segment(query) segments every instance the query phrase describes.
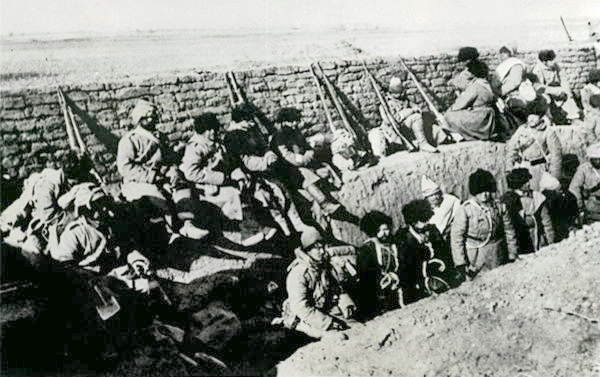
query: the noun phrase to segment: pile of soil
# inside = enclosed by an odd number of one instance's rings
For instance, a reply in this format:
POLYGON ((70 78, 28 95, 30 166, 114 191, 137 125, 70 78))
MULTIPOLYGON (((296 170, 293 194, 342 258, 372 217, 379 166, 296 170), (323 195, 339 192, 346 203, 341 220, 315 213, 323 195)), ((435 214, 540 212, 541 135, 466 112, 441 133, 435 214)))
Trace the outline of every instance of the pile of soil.
POLYGON ((300 349, 277 367, 277 376, 449 376, 464 377, 486 376, 555 377, 564 376, 600 376, 600 285, 597 280, 600 269, 600 223, 583 228, 570 238, 516 262, 488 272, 450 292, 423 300, 407 307, 380 316, 362 326, 358 325, 342 334, 335 333, 322 340, 300 349))

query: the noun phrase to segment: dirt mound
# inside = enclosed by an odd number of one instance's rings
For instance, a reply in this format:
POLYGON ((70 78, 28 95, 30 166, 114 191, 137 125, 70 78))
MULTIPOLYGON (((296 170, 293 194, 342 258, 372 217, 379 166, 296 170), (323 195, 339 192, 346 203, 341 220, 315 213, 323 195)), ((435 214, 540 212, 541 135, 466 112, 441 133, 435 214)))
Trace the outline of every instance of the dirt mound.
POLYGON ((387 313, 362 326, 356 326, 346 332, 347 337, 336 334, 300 349, 288 359, 277 366, 277 376, 427 376, 519 376, 523 377, 570 376, 600 376, 600 294, 598 275, 600 271, 600 224, 594 224, 579 231, 569 239, 541 250, 536 254, 489 272, 449 293, 423 300, 406 308, 387 313))

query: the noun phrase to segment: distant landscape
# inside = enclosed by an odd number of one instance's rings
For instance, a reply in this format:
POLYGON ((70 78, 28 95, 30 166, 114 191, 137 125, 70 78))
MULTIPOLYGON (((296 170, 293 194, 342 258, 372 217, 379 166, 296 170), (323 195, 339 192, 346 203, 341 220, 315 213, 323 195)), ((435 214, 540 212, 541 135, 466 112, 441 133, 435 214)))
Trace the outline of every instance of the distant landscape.
MULTIPOLYGON (((187 74, 197 70, 210 70, 243 69, 252 67, 270 65, 304 64, 309 60, 321 60, 356 57, 356 53, 349 46, 357 47, 372 56, 417 56, 445 52, 454 54, 460 46, 471 45, 483 50, 496 49, 505 44, 524 50, 565 46, 568 40, 559 18, 526 23, 522 25, 484 30, 466 27, 441 28, 433 25, 427 30, 403 30, 401 26, 394 28, 352 28, 342 27, 305 31, 297 29, 292 30, 211 32, 207 30, 141 31, 125 35, 69 34, 7 35, 0 40, 1 56, 0 88, 15 89, 53 85, 55 81, 64 84, 98 82, 166 74, 187 74)), ((588 20, 568 20, 569 31, 576 43, 584 43, 588 38, 588 20)))

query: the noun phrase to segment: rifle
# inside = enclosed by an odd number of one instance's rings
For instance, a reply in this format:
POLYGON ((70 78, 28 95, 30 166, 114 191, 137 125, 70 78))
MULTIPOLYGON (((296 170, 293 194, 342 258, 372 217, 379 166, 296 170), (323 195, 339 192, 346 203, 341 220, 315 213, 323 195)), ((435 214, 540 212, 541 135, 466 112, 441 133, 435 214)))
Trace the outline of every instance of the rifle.
POLYGON ((327 120, 330 129, 332 133, 335 131, 333 120, 325 101, 325 96, 322 89, 321 84, 316 74, 312 65, 311 63, 309 66, 311 74, 315 82, 315 84, 317 88, 319 98, 324 110, 327 120))
POLYGON ((426 93, 423 87, 414 74, 409 68, 404 61, 400 57, 400 62, 404 69, 406 70, 413 81, 416 87, 425 101, 432 112, 435 116, 440 126, 445 130, 449 130, 450 128, 446 120, 433 103, 426 93))
POLYGON ((392 127, 394 130, 400 137, 403 142, 406 146, 409 152, 416 151, 417 149, 413 143, 404 135, 399 124, 391 113, 389 106, 385 98, 382 94, 378 85, 375 79, 368 69, 364 60, 363 59, 362 65, 376 93, 380 103, 383 109, 384 114, 387 119, 385 119, 392 127))
MULTIPOLYGON (((248 103, 247 97, 245 95, 241 90, 238 84, 234 73, 230 71, 226 73, 226 81, 229 89, 230 99, 232 107, 238 104, 243 103, 248 103)), ((253 119, 259 128, 262 134, 266 136, 274 133, 274 130, 266 124, 255 114, 253 114, 253 119)))
MULTIPOLYGON (((322 68, 317 61, 316 65, 319 69, 321 71, 321 75, 326 86, 331 101, 334 105, 339 115, 342 120, 344 127, 363 148, 363 149, 370 151, 370 148, 365 148, 363 141, 359 138, 356 132, 350 123, 337 96, 335 89, 333 85, 325 74, 322 68)), ((367 133, 363 130, 360 130, 364 133, 367 133)))
POLYGON ((57 90, 59 98, 59 103, 63 112, 70 148, 80 156, 85 157, 92 163, 90 172, 97 182, 104 193, 110 196, 108 189, 104 181, 96 169, 93 165, 93 160, 89 154, 80 132, 79 127, 76 121, 72 110, 70 106, 67 106, 67 100, 64 93, 60 87, 57 87, 57 90))

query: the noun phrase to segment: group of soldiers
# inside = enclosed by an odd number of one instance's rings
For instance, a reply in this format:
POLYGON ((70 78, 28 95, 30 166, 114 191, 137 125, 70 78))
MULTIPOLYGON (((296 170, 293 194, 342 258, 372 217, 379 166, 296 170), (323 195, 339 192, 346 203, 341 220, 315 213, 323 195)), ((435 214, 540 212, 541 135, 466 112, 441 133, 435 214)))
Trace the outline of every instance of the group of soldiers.
MULTIPOLYGON (((116 166, 123 179, 118 199, 90 177, 90 162, 74 152, 65 154, 57 167, 34 173, 24 183, 21 196, 2 212, 0 224, 5 243, 19 247, 34 266, 52 264, 54 277, 61 274, 63 287, 101 275, 118 282, 122 289, 146 294, 158 287, 150 258, 144 254, 168 248, 179 239, 208 243, 231 223, 239 223, 249 215, 259 224, 257 232, 239 242, 245 247, 255 247, 279 234, 292 242, 295 257, 288 270, 282 316, 272 321, 319 339, 329 331, 347 329, 355 320, 364 320, 456 286, 486 270, 502 265, 564 238, 583 222, 600 220, 600 143, 587 147, 588 161, 581 164, 572 178, 564 175, 561 144, 553 129, 553 119, 579 120, 580 113, 571 91, 561 79, 553 51, 542 51, 531 76, 525 64, 503 47, 504 60, 491 75, 474 48, 462 48, 458 57, 467 67, 451 81, 460 93, 442 121, 409 103, 400 79, 393 76, 388 86, 388 106, 401 130, 393 126, 382 109, 383 125, 368 132, 372 151, 361 150, 348 132, 337 132, 329 150, 322 135, 304 137, 300 110, 281 108, 274 117, 272 134, 259 127, 257 108, 242 102, 233 107, 229 124, 223 125, 214 113, 203 113, 193 119, 193 134, 185 145, 170 149, 166 136, 157 131, 160 110, 148 99, 139 100, 130 114, 135 127, 119 140, 116 166), (360 218, 348 212, 334 196, 343 183, 344 172, 372 164, 392 151, 395 144, 402 144, 404 131, 423 152, 437 152, 439 144, 466 139, 489 140, 508 133, 507 176, 508 191, 498 198, 496 180, 490 172, 479 169, 468 178, 470 198, 463 202, 426 176, 421 179, 422 197, 406 204, 402 210, 405 227, 395 232, 390 216, 374 210, 360 218), (369 237, 357 248, 333 239, 329 231, 330 219, 355 223, 369 237), (496 127, 500 121, 513 126, 496 127), (328 154, 333 165, 323 162, 328 154)), ((586 123, 597 141, 600 136, 600 70, 593 70, 580 96, 586 123)), ((102 288, 92 284, 104 303, 102 288)))

